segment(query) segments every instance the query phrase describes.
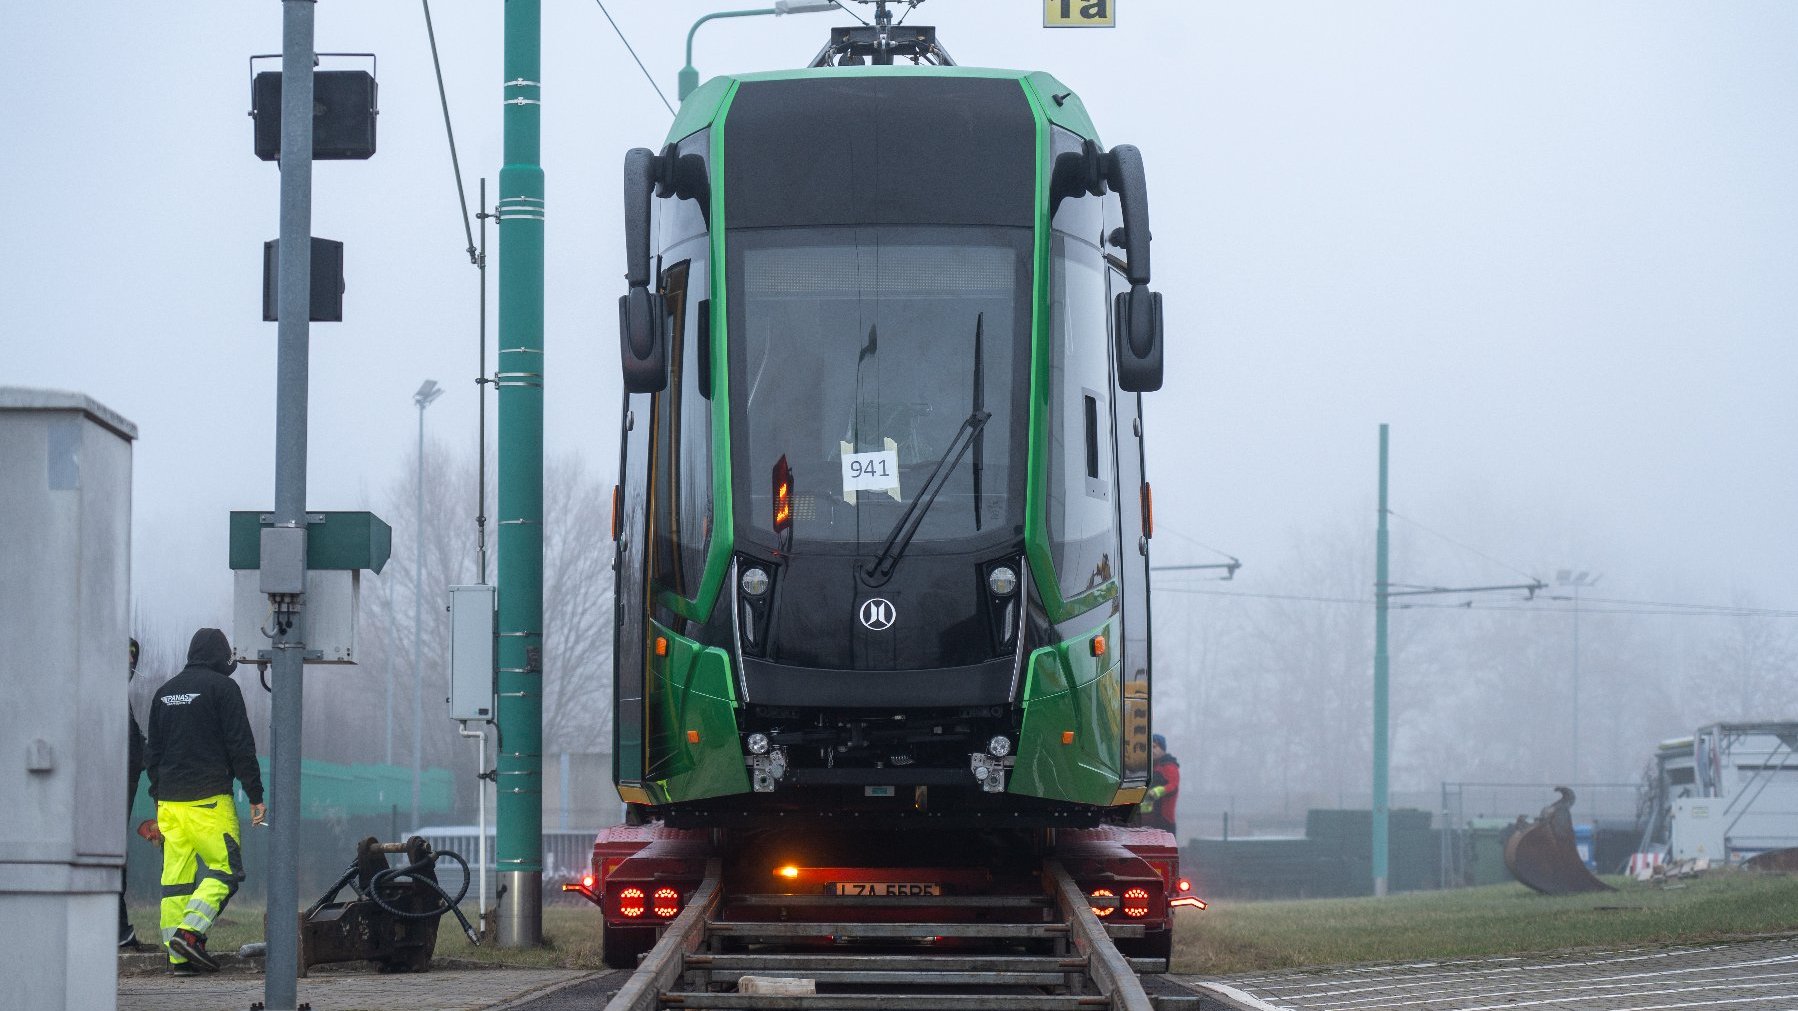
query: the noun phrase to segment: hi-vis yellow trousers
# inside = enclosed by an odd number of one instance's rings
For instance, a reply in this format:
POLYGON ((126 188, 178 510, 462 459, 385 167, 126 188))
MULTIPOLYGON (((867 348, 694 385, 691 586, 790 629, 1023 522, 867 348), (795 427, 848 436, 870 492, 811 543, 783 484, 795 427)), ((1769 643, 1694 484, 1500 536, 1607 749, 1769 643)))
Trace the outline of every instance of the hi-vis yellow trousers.
MULTIPOLYGON (((160 915, 161 937, 165 950, 178 929, 186 929, 204 938, 244 878, 239 839, 239 823, 232 796, 220 795, 196 801, 160 801, 157 805, 157 824, 164 838, 160 915)), ((169 952, 171 964, 182 964, 186 959, 169 952)))

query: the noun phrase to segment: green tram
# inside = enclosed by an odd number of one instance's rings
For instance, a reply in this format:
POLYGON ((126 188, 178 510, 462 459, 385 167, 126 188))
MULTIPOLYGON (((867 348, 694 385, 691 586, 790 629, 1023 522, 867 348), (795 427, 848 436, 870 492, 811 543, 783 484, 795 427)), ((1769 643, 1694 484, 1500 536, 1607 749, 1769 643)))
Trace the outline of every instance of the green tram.
POLYGON ((1143 163, 1135 147, 1104 148, 1080 99, 1048 73, 953 67, 927 27, 883 35, 876 29, 838 29, 811 69, 714 78, 685 100, 660 152, 630 150, 624 170, 628 288, 619 305, 626 397, 613 533, 616 541, 615 783, 632 816, 685 827, 751 825, 804 812, 1043 828, 1128 821, 1148 784, 1152 681, 1148 557, 1153 512, 1143 464, 1141 393, 1162 385, 1161 298, 1150 290, 1150 233, 1143 163))

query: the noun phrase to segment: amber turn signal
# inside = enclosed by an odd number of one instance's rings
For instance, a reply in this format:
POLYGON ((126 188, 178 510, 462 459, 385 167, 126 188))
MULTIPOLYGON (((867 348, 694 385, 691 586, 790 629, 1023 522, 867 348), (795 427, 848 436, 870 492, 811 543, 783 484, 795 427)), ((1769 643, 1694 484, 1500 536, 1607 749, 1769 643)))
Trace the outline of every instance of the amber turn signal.
POLYGON ((1095 657, 1099 657, 1105 654, 1107 647, 1106 637, 1102 634, 1091 637, 1091 655, 1095 657))
POLYGON ((1064 746, 1073 744, 1075 737, 1075 732, 1071 730, 1065 730, 1061 736, 1061 742, 1064 746))

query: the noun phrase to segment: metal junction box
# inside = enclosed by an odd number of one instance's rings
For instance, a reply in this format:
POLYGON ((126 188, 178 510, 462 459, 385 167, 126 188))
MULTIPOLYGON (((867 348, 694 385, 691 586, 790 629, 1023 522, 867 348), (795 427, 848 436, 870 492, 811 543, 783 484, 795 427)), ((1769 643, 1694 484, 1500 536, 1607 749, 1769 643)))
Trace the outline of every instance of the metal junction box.
POLYGON ((0 387, 0 689, 6 701, 0 711, 0 885, 0 945, 12 970, 1 1005, 25 1008, 113 1008, 116 1002, 117 895, 127 836, 125 783, 128 697, 132 447, 135 425, 80 393, 0 387))
POLYGON ((451 636, 449 714, 451 719, 488 721, 494 718, 496 626, 496 588, 488 584, 450 586, 451 636))

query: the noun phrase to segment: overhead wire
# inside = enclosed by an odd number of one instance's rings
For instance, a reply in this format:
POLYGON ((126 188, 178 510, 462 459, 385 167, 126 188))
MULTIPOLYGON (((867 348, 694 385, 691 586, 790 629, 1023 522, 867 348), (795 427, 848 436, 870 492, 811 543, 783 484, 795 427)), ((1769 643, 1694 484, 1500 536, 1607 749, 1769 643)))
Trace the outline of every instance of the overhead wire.
MULTIPOLYGON (((1733 608, 1716 605, 1698 605, 1641 601, 1614 600, 1607 603, 1626 606, 1589 607, 1565 607, 1543 606, 1523 602, 1508 604, 1481 604, 1470 600, 1456 603, 1401 603, 1389 605, 1394 609, 1483 610, 1549 614, 1682 616, 1687 617, 1798 618, 1798 610, 1755 608, 1733 608)), ((1372 606, 1375 602, 1372 598, 1342 597, 1312 594, 1248 592, 1206 589, 1157 582, 1154 593, 1163 593, 1372 606)))
POLYGON ((1167 523, 1163 520, 1159 520, 1156 524, 1157 532, 1166 531, 1190 543, 1220 556, 1234 560, 1236 556, 1201 541, 1185 533, 1178 528, 1167 523))
POLYGON ((1449 543, 1513 573, 1534 580, 1539 579, 1536 575, 1496 558, 1452 537, 1434 529, 1410 517, 1398 513, 1394 510, 1388 509, 1387 514, 1410 524, 1449 543))
POLYGON ((665 96, 627 38, 617 24, 607 9, 603 0, 594 0, 632 57, 650 85, 671 115, 676 115, 675 109, 665 96))

